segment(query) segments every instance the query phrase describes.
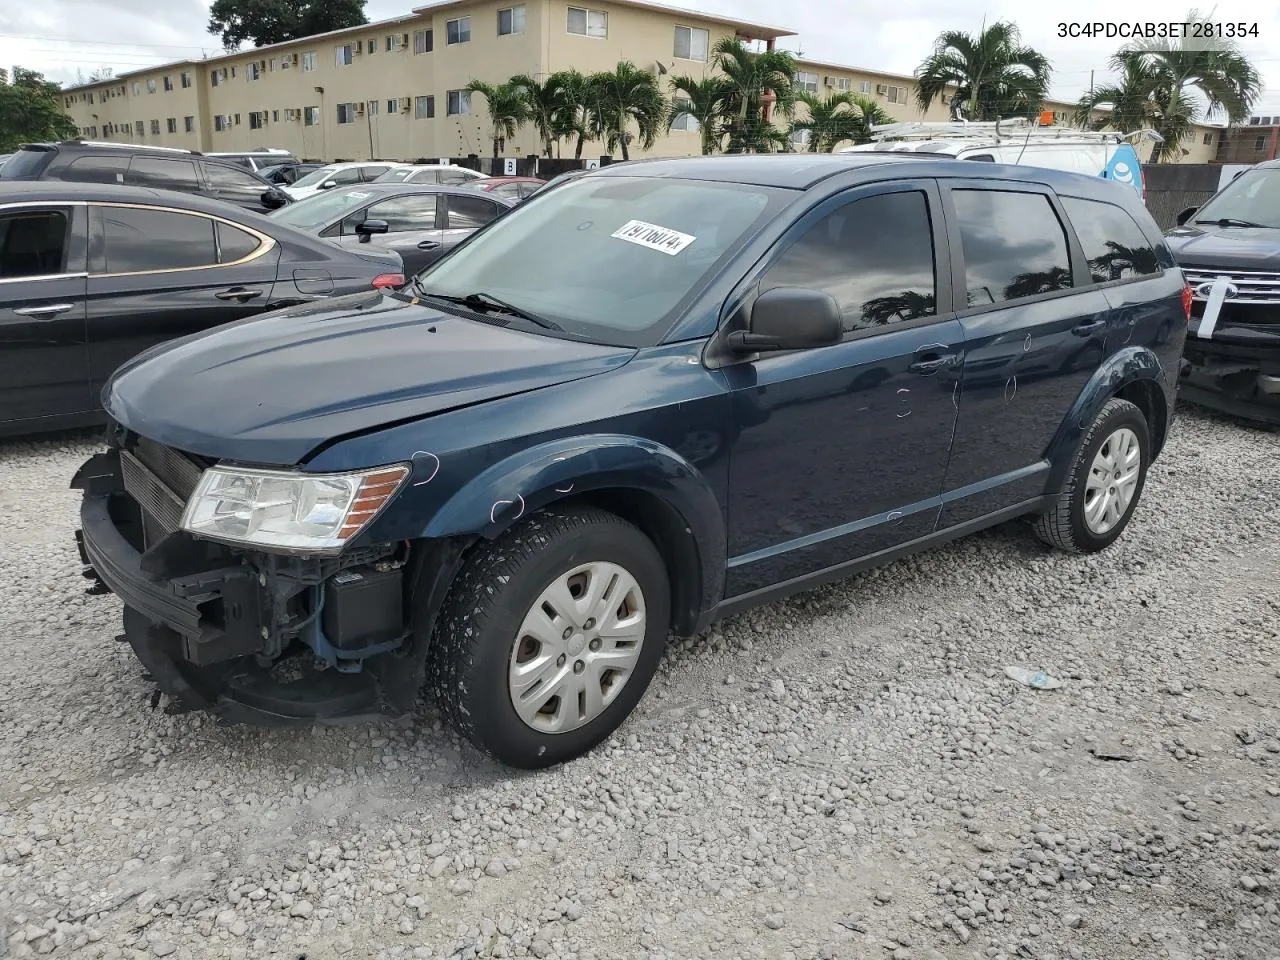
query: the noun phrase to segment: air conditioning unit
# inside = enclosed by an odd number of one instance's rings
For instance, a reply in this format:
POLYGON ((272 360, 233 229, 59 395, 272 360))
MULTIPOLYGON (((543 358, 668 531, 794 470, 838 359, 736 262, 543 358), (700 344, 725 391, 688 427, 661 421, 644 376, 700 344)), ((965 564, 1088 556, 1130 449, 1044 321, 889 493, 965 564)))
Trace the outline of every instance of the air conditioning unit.
POLYGON ((828 75, 823 77, 823 84, 828 87, 832 87, 836 86, 836 78, 828 75))
POLYGON ((403 97, 399 99, 400 110, 406 112, 411 108, 412 100, 410 97, 403 97))
POLYGON ((876 94, 883 96, 887 95, 889 91, 889 86, 885 84, 876 84, 875 89, 876 94))
POLYGON ((295 52, 288 58, 293 65, 297 65, 299 62, 299 54, 295 52))
POLYGON ((359 43, 352 45, 353 56, 361 55, 363 51, 363 43, 359 43))
POLYGON ((400 44, 402 49, 407 49, 409 42, 409 33, 404 33, 400 35, 400 44))
POLYGON ((365 111, 365 104, 362 102, 360 102, 355 105, 355 113, 358 115, 363 115, 365 111))

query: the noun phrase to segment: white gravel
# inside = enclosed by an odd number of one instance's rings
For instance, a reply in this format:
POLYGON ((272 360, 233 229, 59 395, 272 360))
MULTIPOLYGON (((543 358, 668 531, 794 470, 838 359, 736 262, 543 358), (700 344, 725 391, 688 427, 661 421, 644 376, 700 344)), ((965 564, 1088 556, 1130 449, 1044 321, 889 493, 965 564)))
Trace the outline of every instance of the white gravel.
POLYGON ((429 705, 407 722, 290 733, 218 726, 202 715, 171 717, 149 707, 152 690, 119 633, 119 601, 85 595, 72 537, 78 495, 65 487, 76 466, 98 447, 92 435, 0 447, 0 875, 0 956, 321 958, 646 958, 1108 960, 1280 958, 1280 436, 1183 410, 1131 528, 1114 548, 1090 559, 1051 553, 1015 524, 741 617, 673 650, 639 712, 605 748, 558 771, 521 775, 485 762, 442 731, 429 705), (1008 664, 1044 670, 1065 681, 1060 690, 1031 691, 1004 676, 1008 664))

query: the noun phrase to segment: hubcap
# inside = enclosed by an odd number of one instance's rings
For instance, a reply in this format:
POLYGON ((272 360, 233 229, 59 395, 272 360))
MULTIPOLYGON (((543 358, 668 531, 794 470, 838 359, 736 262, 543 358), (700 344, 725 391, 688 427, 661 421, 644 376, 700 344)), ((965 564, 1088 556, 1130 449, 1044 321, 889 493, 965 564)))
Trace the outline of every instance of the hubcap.
POLYGON ((644 639, 646 624, 644 597, 634 577, 624 568, 613 563, 598 562, 580 565, 555 579, 541 594, 526 615, 515 640, 509 664, 509 692, 515 710, 526 725, 543 733, 565 733, 593 721, 613 702, 634 671, 644 639))
POLYGON ((1084 504, 1084 517, 1088 529, 1096 535, 1104 535, 1113 529, 1128 513, 1137 487, 1141 466, 1142 452, 1136 435, 1130 428, 1120 428, 1108 437, 1094 458, 1086 484, 1084 504))

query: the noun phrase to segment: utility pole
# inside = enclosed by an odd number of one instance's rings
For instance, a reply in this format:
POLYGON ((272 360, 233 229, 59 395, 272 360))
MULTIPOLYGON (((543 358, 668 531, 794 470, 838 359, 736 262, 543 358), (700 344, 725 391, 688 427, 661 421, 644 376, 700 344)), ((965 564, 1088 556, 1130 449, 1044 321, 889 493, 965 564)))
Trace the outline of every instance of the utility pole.
POLYGON ((1090 70, 1090 86, 1089 90, 1091 96, 1094 91, 1094 70, 1090 70))

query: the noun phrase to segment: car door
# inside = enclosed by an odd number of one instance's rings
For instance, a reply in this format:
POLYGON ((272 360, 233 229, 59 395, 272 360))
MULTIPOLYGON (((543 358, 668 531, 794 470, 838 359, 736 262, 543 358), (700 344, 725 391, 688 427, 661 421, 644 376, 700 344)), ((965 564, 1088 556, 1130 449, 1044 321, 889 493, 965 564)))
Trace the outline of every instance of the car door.
MULTIPOLYGON (((443 247, 438 194, 422 192, 384 199, 373 203, 359 214, 359 222, 378 220, 388 223, 387 234, 371 236, 370 243, 379 247, 391 249, 400 255, 404 265, 404 276, 415 274, 442 255, 443 247)), ((364 246, 355 232, 356 223, 351 223, 349 230, 345 220, 341 245, 357 252, 364 246)))
POLYGON ((21 423, 24 429, 38 428, 38 420, 76 414, 92 409, 93 401, 89 386, 85 328, 86 207, 79 203, 12 203, 0 208, 0 433, 21 423))
POLYGON ((202 164, 208 190, 216 198, 256 212, 266 212, 270 209, 262 202, 263 195, 273 189, 272 186, 248 171, 229 164, 206 162, 202 164))
POLYGON ((452 193, 444 194, 445 216, 441 238, 442 248, 437 256, 442 256, 477 230, 503 214, 509 208, 478 192, 473 194, 452 193))
POLYGON ((1107 352, 1111 308, 1102 292, 1088 287, 1088 269, 1076 237, 1068 229, 1058 198, 1048 188, 1033 183, 943 180, 943 197, 956 257, 955 288, 966 353, 953 453, 948 471, 941 526, 949 526, 1022 504, 1042 494, 1048 471, 1047 450, 1073 404, 1107 352))
POLYGON ((270 306, 280 252, 276 242, 265 234, 204 214, 157 206, 101 203, 91 205, 88 293, 88 333, 90 384, 96 392, 118 366, 153 345, 262 312, 270 306))
POLYGON ((823 348, 761 355, 755 361, 723 367, 733 398, 734 438, 730 464, 728 596, 739 595, 889 549, 932 533, 937 517, 956 413, 955 402, 963 344, 961 326, 950 311, 950 266, 937 186, 929 179, 878 184, 854 189, 820 204, 790 230, 759 275, 757 293, 781 286, 815 289, 830 293, 842 308, 846 333, 841 343, 823 348))

